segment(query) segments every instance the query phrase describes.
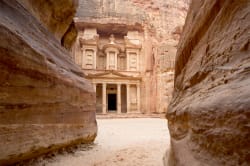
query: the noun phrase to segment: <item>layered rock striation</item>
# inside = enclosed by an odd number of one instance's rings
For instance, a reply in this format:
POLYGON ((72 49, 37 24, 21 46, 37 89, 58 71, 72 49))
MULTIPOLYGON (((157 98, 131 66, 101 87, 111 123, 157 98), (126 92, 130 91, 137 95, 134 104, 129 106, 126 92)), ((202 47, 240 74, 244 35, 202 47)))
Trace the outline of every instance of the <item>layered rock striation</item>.
POLYGON ((96 135, 97 128, 95 117, 95 94, 93 89, 89 82, 84 78, 84 75, 78 67, 72 61, 67 50, 63 48, 60 42, 69 31, 76 5, 72 0, 54 1, 45 1, 54 5, 41 6, 37 4, 43 4, 44 0, 30 1, 12 0, 14 1, 3 0, 0 3, 0 76, 0 165, 5 165, 12 164, 21 160, 27 159, 60 147, 76 143, 93 141, 96 135), (68 18, 66 22, 55 21, 51 24, 41 19, 53 20, 58 18, 56 14, 60 14, 60 18, 68 18), (64 7, 68 4, 72 4, 67 11, 64 7), (49 15, 44 15, 47 13, 54 13, 49 15))
POLYGON ((175 69, 175 76, 174 95, 167 116, 171 137, 171 149, 168 155, 165 159, 165 165, 229 165, 250 165, 250 94, 249 90, 250 86, 250 49, 249 45, 250 39, 250 2, 246 0, 240 1, 235 1, 231 0, 225 1, 195 0, 191 4, 177 52, 177 59, 175 69))
POLYGON ((68 50, 72 45, 77 35, 77 33, 76 29, 74 25, 73 18, 76 12, 76 8, 78 5, 78 0, 60 0, 60 2, 51 0, 39 0, 35 1, 31 0, 18 0, 25 8, 27 10, 34 16, 39 20, 39 22, 51 32, 52 32, 58 41, 60 41, 63 46, 65 46, 68 50))

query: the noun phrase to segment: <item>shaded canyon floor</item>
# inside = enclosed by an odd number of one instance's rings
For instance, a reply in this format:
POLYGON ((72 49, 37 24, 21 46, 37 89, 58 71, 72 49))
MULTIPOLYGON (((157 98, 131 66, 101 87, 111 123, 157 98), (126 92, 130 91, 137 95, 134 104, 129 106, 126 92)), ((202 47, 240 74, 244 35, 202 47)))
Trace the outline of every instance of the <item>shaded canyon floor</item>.
POLYGON ((68 150, 47 156, 38 158, 27 165, 35 165, 58 166, 110 166, 136 166, 140 165, 147 166, 159 166, 163 165, 163 155, 169 146, 169 134, 167 126, 167 122, 165 119, 153 118, 133 118, 128 119, 97 119, 98 127, 98 135, 94 143, 89 145, 80 145, 74 149, 68 150))

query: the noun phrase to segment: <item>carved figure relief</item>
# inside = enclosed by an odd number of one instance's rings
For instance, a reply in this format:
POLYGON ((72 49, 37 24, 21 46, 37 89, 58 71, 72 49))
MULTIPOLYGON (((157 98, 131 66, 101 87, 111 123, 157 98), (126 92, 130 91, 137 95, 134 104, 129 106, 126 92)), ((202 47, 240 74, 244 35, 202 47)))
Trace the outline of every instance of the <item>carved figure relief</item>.
POLYGON ((130 100, 131 104, 136 104, 137 102, 137 94, 136 87, 135 86, 131 86, 130 88, 131 92, 131 96, 130 100))
POLYGON ((126 57, 124 53, 120 53, 118 56, 118 67, 117 65, 118 69, 119 70, 126 70, 126 57))
POLYGON ((86 68, 90 68, 89 69, 93 68, 93 63, 94 51, 90 49, 86 49, 85 52, 86 61, 85 65, 86 63, 86 68))
POLYGON ((113 70, 114 68, 115 70, 115 52, 111 51, 110 53, 109 51, 109 69, 113 70))
POLYGON ((112 33, 109 39, 110 40, 110 44, 115 44, 115 38, 113 34, 112 33))
POLYGON ((104 53, 100 51, 98 51, 97 62, 97 69, 105 69, 106 67, 106 57, 104 53))
POLYGON ((130 67, 130 71, 137 71, 137 57, 136 53, 129 53, 130 58, 129 67, 130 67))

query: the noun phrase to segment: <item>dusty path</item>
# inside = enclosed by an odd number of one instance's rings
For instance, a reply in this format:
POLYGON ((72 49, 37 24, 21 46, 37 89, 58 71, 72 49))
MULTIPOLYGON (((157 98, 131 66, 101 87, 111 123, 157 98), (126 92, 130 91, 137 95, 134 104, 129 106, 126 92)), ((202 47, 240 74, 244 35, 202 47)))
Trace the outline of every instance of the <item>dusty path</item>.
POLYGON ((93 145, 86 147, 79 148, 72 153, 68 153, 58 154, 54 157, 50 159, 44 159, 35 164, 37 165, 56 166, 162 166, 162 158, 164 153, 169 146, 169 136, 167 126, 167 122, 165 119, 149 118, 145 118, 141 119, 98 119, 98 135, 93 145))

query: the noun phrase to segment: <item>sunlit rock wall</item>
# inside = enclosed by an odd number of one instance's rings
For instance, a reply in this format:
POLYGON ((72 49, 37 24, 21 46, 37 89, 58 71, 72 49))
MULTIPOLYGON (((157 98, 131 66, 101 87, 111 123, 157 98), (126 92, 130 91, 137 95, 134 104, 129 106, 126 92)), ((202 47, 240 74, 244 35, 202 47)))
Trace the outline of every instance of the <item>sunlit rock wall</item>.
POLYGON ((89 82, 85 80, 84 76, 80 69, 75 65, 69 55, 68 51, 62 47, 60 42, 70 26, 74 12, 64 12, 64 4, 71 4, 70 11, 75 11, 75 3, 69 0, 57 1, 53 1, 53 5, 41 6, 46 2, 42 0, 34 1, 14 1, 2 0, 0 6, 0 85, 0 165, 6 165, 38 155, 63 146, 81 142, 89 142, 93 141, 96 135, 95 104, 95 94, 89 82), (72 18, 66 22, 54 22, 55 30, 40 18, 53 19, 57 13, 62 18, 72 18), (52 11, 52 15, 45 15, 52 11), (35 8, 32 12, 30 8, 35 8), (40 11, 48 11, 43 13, 40 11))
POLYGON ((174 96, 167 114, 168 121, 171 137, 171 150, 165 158, 165 165, 180 165, 184 166, 195 165, 206 165, 217 166, 226 165, 230 166, 241 165, 250 165, 250 80, 250 72, 249 68, 250 64, 250 1, 245 0, 239 1, 235 1, 231 0, 225 1, 193 0, 187 18, 183 33, 178 48, 177 55, 174 92, 174 96))

